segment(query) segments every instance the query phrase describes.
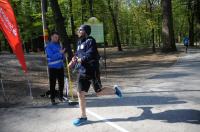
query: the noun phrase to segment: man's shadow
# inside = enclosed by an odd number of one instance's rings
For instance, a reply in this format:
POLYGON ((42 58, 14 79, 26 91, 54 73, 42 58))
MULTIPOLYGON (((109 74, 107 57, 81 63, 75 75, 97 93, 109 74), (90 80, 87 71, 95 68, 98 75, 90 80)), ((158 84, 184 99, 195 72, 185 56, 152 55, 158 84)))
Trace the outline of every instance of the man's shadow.
POLYGON ((189 109, 185 109, 169 110, 163 112, 157 113, 152 113, 151 109, 154 107, 137 107, 143 110, 143 112, 140 116, 136 117, 120 118, 114 118, 102 120, 96 121, 89 121, 87 124, 102 122, 108 122, 106 121, 115 122, 120 122, 133 121, 133 122, 145 120, 157 120, 162 121, 168 123, 187 123, 196 124, 200 124, 200 111, 196 110, 189 109))
POLYGON ((129 121, 137 121, 149 119, 152 120, 160 120, 164 122, 171 123, 185 123, 200 124, 200 111, 196 110, 188 109, 184 109, 168 110, 163 112, 157 113, 152 113, 151 109, 154 107, 137 107, 140 108, 144 111, 143 112, 140 116, 136 117, 130 117, 126 119, 129 121))

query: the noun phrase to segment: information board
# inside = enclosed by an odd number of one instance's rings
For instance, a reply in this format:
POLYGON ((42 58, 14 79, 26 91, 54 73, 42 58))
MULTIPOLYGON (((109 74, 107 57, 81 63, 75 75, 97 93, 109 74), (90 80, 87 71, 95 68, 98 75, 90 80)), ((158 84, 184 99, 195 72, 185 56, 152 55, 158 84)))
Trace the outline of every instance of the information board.
POLYGON ((87 24, 91 26, 91 32, 90 37, 91 35, 94 39, 95 37, 96 42, 99 43, 104 43, 104 36, 103 23, 99 22, 97 18, 93 17, 92 17, 89 19, 88 20, 85 24, 87 24))

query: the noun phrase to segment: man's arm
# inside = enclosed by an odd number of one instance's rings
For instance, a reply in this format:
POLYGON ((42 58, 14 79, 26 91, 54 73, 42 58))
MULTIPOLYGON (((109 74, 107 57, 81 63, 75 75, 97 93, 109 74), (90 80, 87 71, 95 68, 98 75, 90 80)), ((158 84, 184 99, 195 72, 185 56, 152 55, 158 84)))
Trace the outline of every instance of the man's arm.
POLYGON ((65 49, 61 50, 59 50, 61 51, 56 53, 52 51, 54 50, 50 49, 52 48, 48 46, 46 49, 47 57, 53 60, 56 60, 64 58, 63 57, 63 56, 65 49))

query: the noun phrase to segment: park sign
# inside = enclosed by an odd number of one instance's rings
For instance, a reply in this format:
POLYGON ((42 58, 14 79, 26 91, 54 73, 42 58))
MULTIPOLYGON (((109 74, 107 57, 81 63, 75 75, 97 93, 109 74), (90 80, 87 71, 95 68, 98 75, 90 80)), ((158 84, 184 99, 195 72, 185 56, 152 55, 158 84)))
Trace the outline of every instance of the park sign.
POLYGON ((14 13, 12 8, 9 2, 9 0, 0 0, 0 29, 3 33, 10 45, 13 51, 16 55, 17 59, 18 59, 20 64, 21 64, 22 68, 25 72, 27 71, 27 67, 25 61, 24 55, 22 47, 21 39, 19 33, 18 27, 14 13))
POLYGON ((90 18, 89 18, 87 22, 85 24, 92 26, 91 27, 91 34, 90 34, 96 41, 96 43, 104 43, 104 36, 103 23, 101 23, 96 17, 92 17, 90 18))

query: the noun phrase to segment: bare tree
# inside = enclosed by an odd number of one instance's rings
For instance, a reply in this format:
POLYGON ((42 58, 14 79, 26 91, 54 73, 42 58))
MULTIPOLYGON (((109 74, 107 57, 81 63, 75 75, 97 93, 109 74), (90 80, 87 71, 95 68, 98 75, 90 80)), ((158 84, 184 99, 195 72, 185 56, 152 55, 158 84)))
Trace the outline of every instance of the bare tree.
POLYGON ((174 35, 173 22, 172 11, 172 7, 171 0, 163 0, 161 1, 162 13, 163 17, 162 26, 162 35, 163 43, 163 47, 162 51, 165 52, 177 51, 175 43, 174 35))
POLYGON ((90 17, 94 17, 93 4, 93 0, 89 0, 90 13, 90 17))
POLYGON ((189 41, 190 39, 189 44, 190 46, 194 46, 194 17, 195 19, 194 10, 194 1, 192 0, 193 1, 189 0, 187 1, 188 11, 188 17, 189 31, 189 41))
MULTIPOLYGON (((153 19, 152 15, 153 11, 153 9, 154 3, 158 0, 148 0, 149 7, 149 11, 151 14, 151 18, 153 19)), ((154 39, 154 28, 152 28, 151 33, 151 37, 152 47, 152 51, 155 52, 156 52, 155 44, 154 39)))
POLYGON ((64 23, 64 19, 61 12, 60 7, 58 3, 58 0, 50 0, 50 4, 52 9, 54 18, 56 25, 56 29, 59 33, 61 37, 62 43, 63 41, 63 45, 66 49, 68 54, 68 58, 70 61, 73 55, 69 40, 66 30, 65 24, 64 23))
POLYGON ((82 19, 82 24, 85 22, 86 18, 85 13, 86 15, 86 6, 85 8, 86 4, 86 0, 81 0, 81 13, 82 17, 81 21, 82 19))
POLYGON ((76 44, 76 38, 75 40, 76 36, 75 29, 74 18, 72 10, 73 9, 72 0, 69 0, 69 6, 70 14, 70 18, 71 22, 70 20, 71 24, 71 29, 72 33, 71 42, 73 44, 73 48, 75 52, 76 46, 75 42, 76 44))
POLYGON ((118 49, 118 51, 122 51, 121 44, 120 40, 119 35, 117 24, 116 16, 114 14, 113 8, 111 6, 110 0, 106 1, 108 2, 108 7, 111 14, 113 24, 114 28, 114 30, 116 38, 118 49))

